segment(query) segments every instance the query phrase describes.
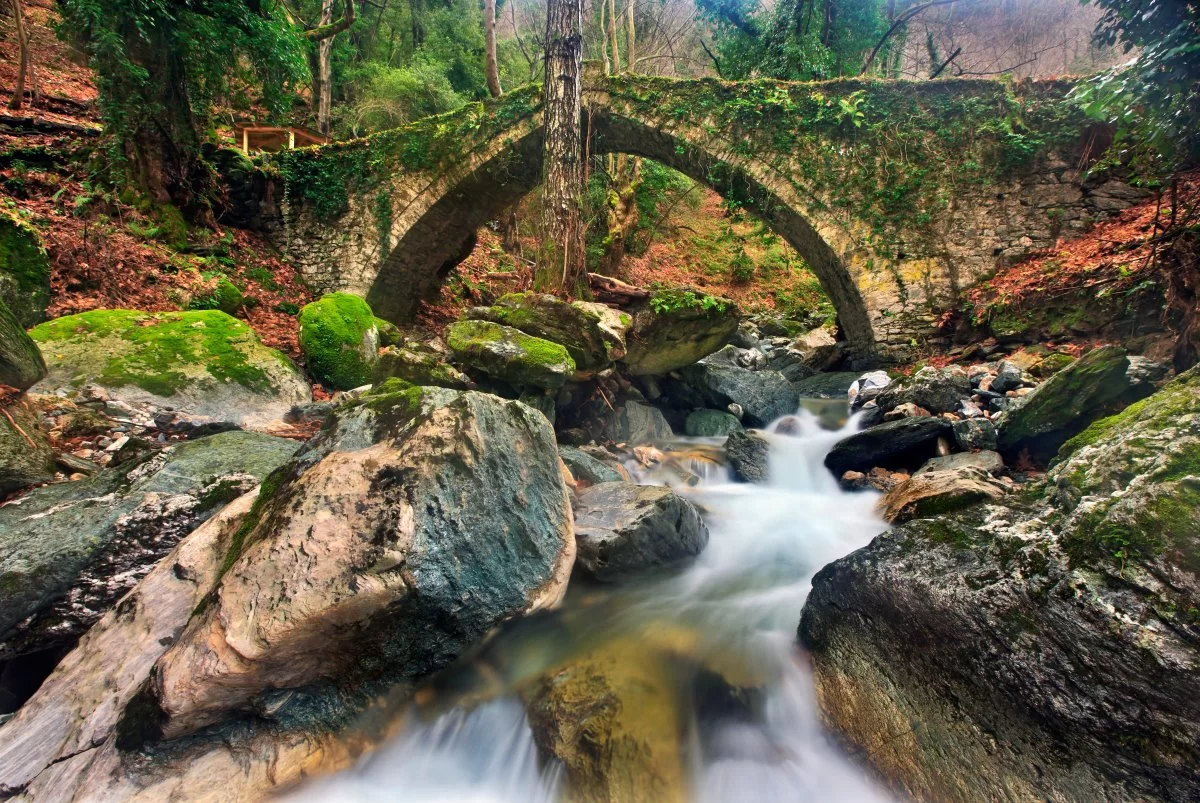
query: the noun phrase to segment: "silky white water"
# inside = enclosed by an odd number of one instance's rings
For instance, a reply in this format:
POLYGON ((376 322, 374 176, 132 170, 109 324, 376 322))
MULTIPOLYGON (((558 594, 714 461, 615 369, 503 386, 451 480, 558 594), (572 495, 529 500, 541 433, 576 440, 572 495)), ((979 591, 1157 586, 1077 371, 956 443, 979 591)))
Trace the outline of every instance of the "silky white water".
MULTIPOLYGON (((520 659, 506 661, 497 696, 468 710, 458 705, 425 722, 410 712, 400 735, 346 771, 301 790, 293 799, 303 801, 486 801, 498 803, 550 803, 559 797, 562 773, 553 761, 540 770, 536 748, 519 699, 511 691, 521 682, 603 639, 641 633, 661 622, 699 635, 695 655, 743 668, 762 681, 761 703, 751 715, 714 715, 697 699, 681 749, 689 770, 690 798, 702 802, 798 803, 804 801, 879 801, 888 799, 860 767, 849 761, 821 728, 805 657, 796 645, 796 630, 813 575, 824 565, 866 544, 886 527, 873 511, 875 495, 843 492, 822 463, 826 452, 848 432, 823 430, 815 417, 802 411, 777 432, 778 422, 766 435, 772 445, 766 484, 734 484, 720 471, 709 471, 697 485, 676 487, 700 507, 710 531, 709 545, 693 565, 673 575, 608 591, 602 603, 583 609, 578 595, 568 597, 555 629, 500 634, 495 650, 520 659)), ((673 474, 644 471, 638 481, 675 483, 673 474)))

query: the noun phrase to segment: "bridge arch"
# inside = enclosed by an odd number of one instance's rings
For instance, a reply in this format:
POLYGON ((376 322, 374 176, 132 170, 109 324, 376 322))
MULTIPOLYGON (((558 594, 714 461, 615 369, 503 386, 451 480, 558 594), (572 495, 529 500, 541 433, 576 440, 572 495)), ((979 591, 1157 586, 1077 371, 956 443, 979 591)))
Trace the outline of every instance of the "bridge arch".
MULTIPOLYGON (((659 161, 724 194, 735 194, 806 259, 834 304, 852 352, 899 358, 935 333, 938 313, 957 304, 959 291, 1006 260, 1054 242, 1051 219, 1071 228, 1113 209, 1111 198, 1095 204, 1072 161, 1083 121, 1066 109, 1064 85, 1031 85, 1027 97, 1014 100, 1004 85, 988 81, 816 83, 687 81, 592 74, 585 84, 584 106, 591 153, 623 152, 659 161), (1004 128, 960 119, 972 109, 1002 114, 1016 103, 1031 134, 1020 137, 1021 161, 1011 164, 1012 136, 1004 128), (903 116, 911 130, 897 132, 889 120, 874 121, 870 114, 903 116), (907 162, 886 162, 886 154, 916 154, 907 162), (843 191, 854 180, 861 201, 843 191), (967 181, 954 174, 970 165, 967 181)), ((541 109, 536 87, 360 141, 279 155, 274 231, 280 243, 317 290, 347 289, 365 296, 381 317, 403 321, 468 251, 475 232, 539 184, 541 173, 541 109)))

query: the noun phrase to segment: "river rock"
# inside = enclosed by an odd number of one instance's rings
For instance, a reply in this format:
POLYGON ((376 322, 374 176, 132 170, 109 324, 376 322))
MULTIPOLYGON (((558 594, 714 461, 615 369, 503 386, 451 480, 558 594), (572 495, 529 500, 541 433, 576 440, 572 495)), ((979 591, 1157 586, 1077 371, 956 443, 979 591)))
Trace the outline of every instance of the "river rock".
POLYGON ((693 504, 666 487, 634 485, 626 482, 609 482, 595 485, 579 493, 574 508, 578 567, 594 578, 606 581, 622 580, 658 568, 675 565, 698 555, 708 543, 708 532, 693 504))
POLYGON ((937 454, 937 440, 952 433, 951 423, 943 419, 932 417, 911 417, 884 423, 849 436, 836 444, 826 457, 824 463, 838 478, 850 470, 866 472, 873 467, 901 468, 919 465, 937 454))
POLYGON ((31 339, 17 319, 13 315, 2 298, 0 301, 0 384, 23 390, 30 388, 46 375, 46 366, 37 344, 31 339))
POLYGON ((885 413, 905 403, 911 403, 937 414, 957 411, 962 401, 969 399, 972 394, 972 387, 966 371, 956 365, 940 369, 926 365, 910 377, 898 380, 878 394, 876 401, 885 413))
POLYGON ((481 320, 464 320, 452 324, 447 330, 447 342, 455 362, 473 371, 489 376, 517 388, 528 387, 555 389, 560 387, 575 374, 576 366, 565 346, 527 334, 515 328, 481 320))
POLYGON ((570 355, 579 371, 589 372, 601 368, 624 354, 622 346, 624 336, 621 315, 628 321, 628 314, 615 313, 615 318, 596 308, 609 309, 601 305, 591 304, 583 305, 571 304, 552 295, 528 292, 507 294, 498 299, 493 306, 472 308, 465 314, 468 319, 488 321, 517 329, 527 334, 562 345, 570 355))
POLYGON ((55 472, 54 453, 45 432, 41 429, 36 408, 25 397, 2 409, 7 415, 0 414, 0 498, 19 490, 52 480, 55 472))
POLYGON ((915 472, 913 476, 919 476, 932 472, 954 471, 961 468, 974 467, 993 474, 1000 472, 1004 467, 1004 463, 1000 454, 994 451, 986 450, 975 452, 963 452, 931 458, 915 472))
POLYGON ((366 301, 354 294, 337 292, 325 296, 304 306, 298 315, 299 331, 299 346, 305 357, 309 371, 316 379, 338 390, 348 390, 362 386, 370 381, 378 357, 380 338, 375 316, 366 301))
POLYGON ((149 459, 105 471, 76 482, 54 484, 35 489, 0 511, 0 577, 7 578, 0 586, 0 659, 67 645, 87 629, 185 536, 232 499, 252 488, 297 451, 298 443, 252 432, 232 431, 163 448, 149 459))
POLYGON ((793 383, 793 388, 801 398, 843 399, 847 397, 849 389, 860 376, 859 372, 822 372, 793 383))
POLYGON ((628 401, 618 406, 605 421, 603 435, 616 443, 638 445, 666 440, 673 437, 673 431, 663 414, 657 409, 641 402, 628 401))
POLYGON ((1001 361, 994 376, 991 381, 988 389, 994 392, 1003 394, 1021 387, 1024 383, 1023 371, 1017 365, 1008 361, 1001 361))
POLYGON ((34 389, 45 394, 60 391, 77 395, 80 388, 91 384, 103 388, 112 399, 135 405, 147 403, 183 411, 197 418, 249 427, 265 426, 282 419, 292 406, 311 400, 310 385, 286 356, 261 344, 249 325, 217 310, 153 313, 124 310, 97 310, 53 319, 34 328, 30 333, 43 351, 50 372, 34 389))
MULTIPOLYGON (((45 312, 50 300, 50 259, 35 228, 9 209, 0 209, 0 304, 6 304, 21 329, 33 326, 45 319, 45 312)), ((5 382, 0 376, 0 383, 13 384, 5 382)), ((0 359, 4 356, 0 347, 0 359)))
POLYGON ((694 389, 707 406, 720 409, 736 403, 743 411, 745 424, 762 428, 781 416, 795 413, 799 402, 799 396, 791 384, 780 373, 769 370, 750 370, 739 365, 738 360, 745 352, 733 346, 727 346, 720 351, 680 371, 685 382, 694 389))
POLYGON ((987 470, 975 465, 958 465, 918 472, 894 488, 880 501, 878 508, 883 518, 890 523, 896 524, 919 518, 924 518, 957 510, 979 502, 1001 498, 1007 491, 1007 487, 993 478, 987 470))
POLYGON ((891 383, 891 379, 887 372, 882 370, 876 370, 861 375, 850 387, 847 392, 847 396, 851 411, 857 411, 866 403, 878 397, 879 393, 891 383))
POLYGON ((1063 447, 1045 482, 1018 496, 904 524, 817 573, 800 624, 800 638, 812 655, 818 699, 829 725, 906 797, 927 800, 1190 800, 1200 798, 1200 671, 1200 642, 1194 613, 1200 606, 1200 375, 1194 368, 1148 398, 1090 427, 1063 447))
POLYGON ((619 482, 627 479, 614 467, 578 448, 559 444, 558 449, 559 455, 576 480, 581 480, 591 485, 602 483, 619 482))
POLYGON ((278 711, 289 699, 311 707, 306 696, 367 683, 386 685, 418 679, 446 665, 506 619, 557 604, 564 593, 576 551, 569 502, 550 425, 543 416, 521 403, 478 392, 414 388, 368 395, 336 412, 320 435, 272 478, 226 562, 229 567, 207 605, 155 665, 150 682, 127 709, 120 727, 122 743, 130 746, 183 736, 253 711, 278 711))
POLYGON ((955 421, 952 425, 955 442, 961 450, 995 450, 997 446, 997 435, 995 425, 989 418, 973 418, 955 421))
POLYGON ((724 346, 737 330, 739 315, 736 305, 730 300, 686 290, 665 290, 657 293, 646 303, 632 310, 632 320, 627 339, 627 352, 622 362, 627 373, 632 376, 659 375, 683 368, 696 362, 724 346))
POLYGON ((690 412, 685 421, 685 432, 688 436, 699 437, 723 437, 744 428, 738 418, 730 413, 717 410, 701 409, 690 412))
POLYGON ((409 340, 397 345, 388 347, 380 352, 372 377, 374 383, 379 384, 393 377, 417 386, 437 386, 455 389, 472 389, 474 384, 467 375, 450 365, 443 354, 428 344, 413 340, 409 340))
POLYGON ((1016 406, 1010 408, 998 422, 998 448, 1004 454, 1015 454, 1027 449, 1035 459, 1045 460, 1051 457, 1066 440, 1084 429, 1088 424, 1119 406, 1121 397, 1129 390, 1130 382, 1127 372, 1129 365, 1125 351, 1117 346, 1106 346, 1094 350, 1048 379, 1016 406))
POLYGON ((757 483, 765 482, 768 476, 770 445, 762 435, 756 432, 737 431, 730 434, 725 443, 726 456, 734 477, 737 481, 757 483))

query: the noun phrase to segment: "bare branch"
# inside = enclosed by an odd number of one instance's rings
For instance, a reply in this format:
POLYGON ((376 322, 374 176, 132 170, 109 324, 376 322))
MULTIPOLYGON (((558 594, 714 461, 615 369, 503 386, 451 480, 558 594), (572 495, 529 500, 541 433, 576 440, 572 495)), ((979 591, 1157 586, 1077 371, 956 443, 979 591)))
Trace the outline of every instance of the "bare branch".
POLYGON ((948 5, 958 1, 956 0, 931 0, 913 7, 899 15, 888 30, 884 34, 869 55, 859 75, 865 75, 869 70, 882 47, 894 33, 908 22, 924 11, 935 6, 948 5))

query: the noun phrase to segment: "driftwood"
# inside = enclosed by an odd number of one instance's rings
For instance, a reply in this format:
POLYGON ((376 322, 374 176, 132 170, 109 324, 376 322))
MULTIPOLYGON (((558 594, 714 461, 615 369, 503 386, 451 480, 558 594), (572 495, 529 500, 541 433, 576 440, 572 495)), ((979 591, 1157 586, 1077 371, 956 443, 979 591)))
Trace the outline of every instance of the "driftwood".
POLYGON ((598 300, 618 304, 627 304, 637 301, 644 300, 650 297, 649 291, 614 278, 600 275, 595 273, 588 273, 587 276, 590 287, 598 300))

